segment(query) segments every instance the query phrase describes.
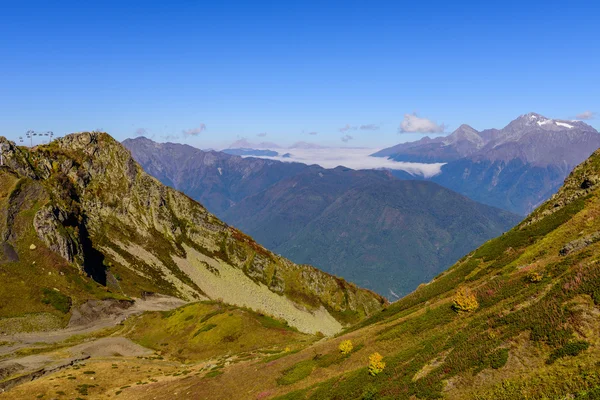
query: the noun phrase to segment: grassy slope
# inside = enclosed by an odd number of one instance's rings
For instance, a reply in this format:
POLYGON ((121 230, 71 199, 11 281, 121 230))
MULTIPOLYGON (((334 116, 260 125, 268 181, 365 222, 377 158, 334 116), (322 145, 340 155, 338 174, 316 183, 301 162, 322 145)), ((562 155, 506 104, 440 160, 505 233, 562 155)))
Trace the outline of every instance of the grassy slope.
POLYGON ((313 340, 314 336, 303 334, 289 327, 286 323, 252 311, 217 302, 200 302, 168 312, 158 313, 148 313, 128 321, 126 325, 129 329, 127 336, 143 346, 157 351, 169 358, 185 362, 204 360, 225 355, 241 355, 247 357, 249 353, 268 348, 267 353, 280 353, 285 351, 286 347, 295 348, 313 340))
POLYGON ((597 398, 600 386, 600 242, 591 243, 566 255, 560 255, 565 245, 600 231, 600 151, 572 173, 562 190, 521 224, 506 234, 488 242, 428 284, 336 338, 319 342, 258 369, 256 365, 233 365, 209 384, 194 378, 148 388, 144 391, 132 391, 128 398, 168 398, 168 390, 190 390, 194 398, 230 398, 236 394, 241 398, 320 399, 408 399, 461 398, 496 399, 597 398), (459 287, 468 287, 476 296, 480 307, 472 313, 456 313, 452 308, 453 297, 459 287), (337 345, 344 339, 350 339, 361 349, 337 363, 321 362, 338 355, 337 345), (368 356, 375 351, 382 353, 387 366, 379 376, 372 377, 367 373, 368 356), (535 283, 530 277, 531 272, 539 273, 541 280, 535 283))

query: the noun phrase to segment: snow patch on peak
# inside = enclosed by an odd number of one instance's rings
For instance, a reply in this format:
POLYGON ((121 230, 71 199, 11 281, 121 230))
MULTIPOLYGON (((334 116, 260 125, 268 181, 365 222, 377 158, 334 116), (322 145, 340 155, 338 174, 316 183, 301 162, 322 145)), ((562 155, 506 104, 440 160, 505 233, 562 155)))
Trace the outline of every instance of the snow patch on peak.
POLYGON ((545 124, 553 123, 554 121, 550 119, 543 119, 538 121, 537 120, 537 124, 540 126, 547 125, 545 124))
POLYGON ((564 127, 571 129, 575 127, 574 126, 563 122, 555 121, 556 125, 564 127))

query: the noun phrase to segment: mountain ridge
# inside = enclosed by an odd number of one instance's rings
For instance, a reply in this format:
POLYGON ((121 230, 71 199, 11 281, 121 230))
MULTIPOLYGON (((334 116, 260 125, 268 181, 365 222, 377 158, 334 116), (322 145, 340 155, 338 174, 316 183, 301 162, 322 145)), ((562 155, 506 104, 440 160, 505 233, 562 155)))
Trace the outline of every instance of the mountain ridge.
MULTIPOLYGON (((19 257, 51 251, 63 259, 60 269, 92 277, 99 290, 103 287, 115 296, 139 296, 143 292, 157 292, 191 300, 220 298, 232 304, 253 308, 286 320, 298 329, 314 333, 315 329, 331 335, 350 321, 360 319, 382 306, 386 301, 375 294, 308 266, 301 266, 273 254, 236 229, 226 225, 189 197, 163 185, 142 170, 125 148, 105 133, 92 132, 68 135, 49 144, 27 149, 0 138, 9 148, 4 154, 6 172, 3 177, 8 186, 6 200, 19 210, 6 215, 3 248, 13 247, 19 257), (28 211, 21 208, 27 202, 11 200, 29 186, 37 194, 36 207, 28 211), (25 250, 26 243, 11 228, 15 215, 20 219, 30 220, 31 226, 19 226, 32 242, 31 250, 25 250)), ((57 272, 56 287, 68 296, 69 287, 57 272)), ((48 267, 42 259, 36 258, 35 270, 48 267)), ((33 303, 30 311, 48 307, 33 303)), ((8 268, 17 268, 22 264, 15 260, 8 268)), ((3 251, 3 258, 11 255, 3 251)))

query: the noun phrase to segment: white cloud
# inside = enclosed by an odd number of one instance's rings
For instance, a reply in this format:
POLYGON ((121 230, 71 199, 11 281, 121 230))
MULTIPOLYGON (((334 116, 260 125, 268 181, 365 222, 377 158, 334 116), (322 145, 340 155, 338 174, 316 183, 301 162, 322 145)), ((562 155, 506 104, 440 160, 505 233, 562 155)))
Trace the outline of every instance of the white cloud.
POLYGON ((135 135, 138 136, 146 136, 148 132, 147 131, 145 128, 138 128, 137 130, 136 128, 135 135))
POLYGON ((361 130, 379 130, 380 126, 375 124, 365 124, 367 125, 362 125, 358 128, 361 130))
POLYGON ((316 135, 319 133, 314 131, 313 131, 308 133, 310 135, 316 135))
POLYGON ((339 131, 343 133, 348 131, 351 130, 355 130, 356 128, 357 127, 353 127, 348 124, 345 125, 345 126, 339 129, 339 131))
POLYGON ((590 120, 595 118, 596 114, 597 113, 588 110, 576 115, 576 118, 582 120, 590 120))
POLYGON ((342 141, 346 143, 349 142, 349 141, 354 139, 353 136, 349 135, 344 135, 341 139, 342 141))
POLYGON ((256 135, 259 137, 266 137, 267 135, 267 133, 265 132, 263 132, 256 135))
POLYGON ((415 113, 411 114, 405 114, 404 119, 400 124, 399 133, 441 133, 446 129, 444 124, 439 125, 435 122, 429 119, 425 118, 418 117, 415 113))
POLYGON ((206 131, 206 125, 203 123, 201 123, 198 127, 185 130, 182 131, 183 134, 191 136, 196 136, 203 132, 205 129, 206 131))
POLYGON ((286 162, 298 162, 308 164, 316 164, 326 168, 334 168, 338 166, 343 166, 354 169, 384 169, 402 170, 414 175, 423 176, 427 178, 439 174, 444 163, 433 163, 429 164, 423 163, 399 162, 382 157, 374 157, 369 156, 378 150, 370 148, 349 148, 297 148, 288 150, 291 155, 289 158, 282 158, 281 155, 276 157, 261 157, 259 158, 271 159, 286 162))
POLYGON ((381 127, 380 126, 376 124, 365 124, 358 126, 352 126, 348 124, 347 124, 341 128, 337 129, 340 130, 338 131, 343 133, 347 132, 351 130, 377 130, 381 127))

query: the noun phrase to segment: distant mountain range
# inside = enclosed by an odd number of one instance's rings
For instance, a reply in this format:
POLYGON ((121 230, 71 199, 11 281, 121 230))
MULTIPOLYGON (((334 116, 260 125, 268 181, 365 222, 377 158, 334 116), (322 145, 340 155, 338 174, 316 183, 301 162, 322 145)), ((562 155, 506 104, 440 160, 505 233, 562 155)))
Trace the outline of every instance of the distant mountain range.
POLYGON ((156 143, 146 138, 135 138, 123 142, 143 168, 164 183, 182 191, 202 203, 219 217, 250 234, 261 244, 299 263, 315 262, 323 270, 333 272, 391 298, 405 294, 443 270, 463 255, 488 239, 505 231, 518 222, 519 218, 511 213, 477 203, 432 182, 400 181, 387 172, 371 170, 357 171, 341 167, 333 169, 252 158, 244 158, 216 152, 207 152, 185 145, 156 143))
POLYGON ((202 204, 215 214, 220 215, 234 204, 251 195, 255 194, 288 177, 295 175, 306 168, 306 164, 294 163, 286 163, 256 158, 243 158, 216 151, 204 151, 191 146, 173 143, 160 144, 143 137, 124 140, 123 145, 130 150, 134 158, 142 165, 145 170, 165 184, 182 191, 202 204))
POLYGON ((241 156, 247 156, 268 157, 275 157, 280 154, 276 151, 265 149, 241 148, 229 148, 227 149, 223 149, 222 152, 227 154, 241 156))
POLYGON ((398 161, 427 162, 446 162, 440 173, 431 180, 480 202, 522 214, 527 213, 555 193, 571 170, 588 157, 600 146, 600 133, 585 122, 550 119, 534 112, 519 117, 502 129, 488 129, 480 132, 467 125, 462 125, 450 135, 433 139, 426 137, 416 142, 404 143, 376 152, 373 156, 386 157, 398 161))

